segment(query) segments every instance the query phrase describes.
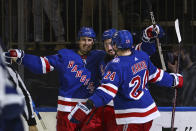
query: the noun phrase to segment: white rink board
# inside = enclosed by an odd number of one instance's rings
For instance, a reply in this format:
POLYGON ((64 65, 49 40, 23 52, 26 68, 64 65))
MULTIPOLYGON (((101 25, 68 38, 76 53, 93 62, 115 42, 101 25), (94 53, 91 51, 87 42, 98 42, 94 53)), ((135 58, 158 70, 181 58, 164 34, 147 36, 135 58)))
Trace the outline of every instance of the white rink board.
MULTIPOLYGON (((175 116, 175 123, 174 127, 177 127, 177 130, 175 131, 185 131, 186 128, 187 130, 188 131, 196 131, 196 111, 183 111, 185 112, 180 111, 176 111, 175 116), (193 128, 190 130, 191 126, 193 128)), ((40 131, 56 131, 56 112, 40 112, 41 115, 43 120, 47 127, 47 130, 43 130, 41 124, 37 118, 36 116, 37 123, 37 126, 39 130, 40 131)), ((158 118, 153 121, 153 123, 152 127, 150 131, 162 131, 162 127, 166 127, 170 128, 171 124, 171 112, 165 112, 161 111, 161 117, 158 118)), ((26 122, 24 122, 26 130, 24 131, 28 131, 27 128, 26 122)))
MULTIPOLYGON (((44 130, 39 120, 35 114, 36 117, 36 119, 38 130, 39 131, 56 131, 56 112, 39 112, 47 128, 47 130, 44 130)), ((23 119, 23 122, 25 126, 25 131, 29 131, 28 130, 27 122, 23 119)))
MULTIPOLYGON (((174 128, 175 127, 177 128, 176 131, 192 131, 196 131, 196 111, 183 111, 185 112, 180 111, 176 111, 175 116, 174 128), (191 126, 193 128, 190 130, 191 126), (186 129, 188 130, 185 130, 186 129)), ((153 123, 152 127, 150 131, 162 131, 162 127, 169 128, 171 127, 171 119, 172 113, 170 112, 161 112, 161 116, 153 121, 153 123)))

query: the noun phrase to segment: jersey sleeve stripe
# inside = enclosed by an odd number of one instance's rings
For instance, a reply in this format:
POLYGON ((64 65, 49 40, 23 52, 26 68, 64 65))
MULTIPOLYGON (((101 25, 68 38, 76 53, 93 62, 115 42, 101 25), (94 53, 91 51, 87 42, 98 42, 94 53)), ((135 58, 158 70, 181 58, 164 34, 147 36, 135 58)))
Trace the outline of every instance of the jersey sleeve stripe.
POLYGON ((48 57, 44 57, 45 62, 46 60, 47 68, 48 73, 49 72, 54 70, 54 68, 49 62, 47 58, 48 57))
POLYGON ((111 92, 108 90, 102 87, 98 87, 98 89, 102 90, 102 91, 111 96, 114 98, 116 94, 115 94, 112 92, 111 92))
POLYGON ((54 69, 50 64, 47 58, 45 57, 40 57, 42 65, 42 69, 43 73, 46 73, 52 71, 54 69))
POLYGON ((114 89, 114 90, 118 90, 118 87, 113 84, 109 83, 105 84, 100 84, 102 85, 110 87, 114 89))
POLYGON ((49 72, 50 70, 50 65, 46 57, 44 57, 44 61, 46 65, 46 72, 49 72))
POLYGON ((105 85, 101 85, 101 87, 105 88, 106 90, 110 90, 109 91, 114 93, 115 95, 117 92, 117 90, 112 88, 112 87, 105 85))
POLYGON ((116 93, 117 93, 118 89, 116 86, 110 83, 106 84, 103 84, 97 88, 99 89, 113 97, 115 97, 116 93))
POLYGON ((42 65, 42 69, 43 73, 46 73, 46 65, 43 57, 40 57, 42 65))
POLYGON ((160 69, 156 69, 158 70, 153 74, 149 76, 149 77, 150 82, 154 82, 152 83, 157 82, 161 80, 162 80, 164 72, 160 69))
POLYGON ((137 44, 135 48, 135 50, 141 50, 141 47, 142 43, 138 44, 137 44))

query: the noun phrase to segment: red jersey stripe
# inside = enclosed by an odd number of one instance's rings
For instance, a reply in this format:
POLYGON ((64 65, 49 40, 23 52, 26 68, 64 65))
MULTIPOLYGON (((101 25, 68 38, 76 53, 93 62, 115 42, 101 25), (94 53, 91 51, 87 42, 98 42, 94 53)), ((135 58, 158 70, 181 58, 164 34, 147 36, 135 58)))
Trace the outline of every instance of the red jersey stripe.
POLYGON ((152 82, 156 82, 159 77, 160 77, 161 71, 162 70, 158 69, 158 72, 154 78, 149 81, 152 82))
POLYGON ((158 110, 156 105, 155 107, 150 110, 149 110, 145 112, 140 113, 138 112, 127 113, 119 114, 115 114, 116 118, 120 118, 133 117, 145 117, 157 111, 158 110))
MULTIPOLYGON (((70 102, 59 100, 58 99, 58 104, 64 105, 67 106, 76 106, 78 102, 70 102)), ((83 104, 85 103, 83 102, 82 102, 83 104)))
POLYGON ((118 91, 113 88, 109 86, 105 85, 102 85, 100 86, 111 92, 115 94, 118 93, 116 92, 118 91))
POLYGON ((50 72, 50 65, 47 59, 45 57, 44 59, 46 66, 46 73, 49 72, 50 72))

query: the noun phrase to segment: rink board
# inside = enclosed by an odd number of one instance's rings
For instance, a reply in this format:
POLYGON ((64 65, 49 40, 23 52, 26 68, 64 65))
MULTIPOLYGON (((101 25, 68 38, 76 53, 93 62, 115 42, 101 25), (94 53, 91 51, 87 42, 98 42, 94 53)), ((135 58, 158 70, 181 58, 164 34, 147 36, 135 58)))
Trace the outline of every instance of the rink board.
MULTIPOLYGON (((174 126, 176 129, 176 131, 196 131, 196 107, 177 107, 176 110, 175 117, 175 121, 174 126)), ((172 107, 161 107, 159 108, 161 115, 161 116, 153 121, 153 123, 152 127, 150 131, 170 131, 171 121, 172 112, 171 114, 172 107)), ((36 118, 39 131, 55 131, 56 129, 56 109, 54 108, 41 108, 37 110, 39 110, 45 124, 47 128, 47 130, 43 130, 43 129, 39 120, 36 118)), ((27 127, 26 122, 24 122, 26 130, 27 131, 27 127)))

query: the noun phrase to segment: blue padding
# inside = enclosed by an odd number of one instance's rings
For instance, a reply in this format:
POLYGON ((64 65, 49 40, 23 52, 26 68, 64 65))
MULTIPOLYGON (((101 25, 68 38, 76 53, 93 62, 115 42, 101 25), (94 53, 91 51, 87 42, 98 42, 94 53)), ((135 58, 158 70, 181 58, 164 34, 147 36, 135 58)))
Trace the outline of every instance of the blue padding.
MULTIPOLYGON (((196 107, 176 107, 176 111, 196 111, 196 107)), ((174 107, 158 107, 159 111, 172 111, 172 108, 174 107)))
MULTIPOLYGON (((57 110, 57 108, 55 107, 42 107, 40 108, 36 108, 38 112, 56 112, 57 110)), ((196 111, 196 107, 176 107, 176 111, 196 111)), ((168 112, 172 111, 172 107, 158 107, 159 111, 168 111, 168 112)))
POLYGON ((57 112, 57 108, 55 107, 39 107, 41 108, 36 108, 38 112, 57 112))

